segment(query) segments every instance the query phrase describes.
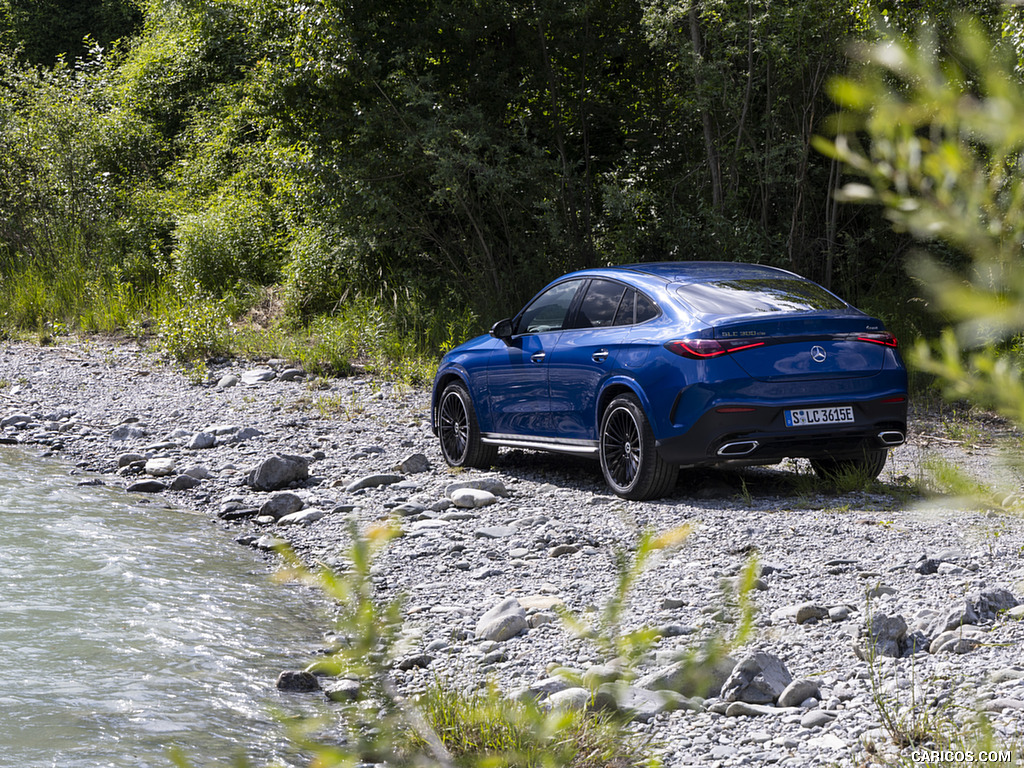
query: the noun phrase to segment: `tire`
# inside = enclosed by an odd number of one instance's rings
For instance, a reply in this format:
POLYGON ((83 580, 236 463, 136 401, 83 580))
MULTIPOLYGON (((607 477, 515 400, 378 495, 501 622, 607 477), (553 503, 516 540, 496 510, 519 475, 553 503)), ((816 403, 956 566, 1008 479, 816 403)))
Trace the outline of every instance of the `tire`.
POLYGON ((441 450, 445 460, 449 465, 459 467, 488 468, 493 464, 497 456, 497 446, 483 444, 473 405, 467 390, 461 382, 455 382, 445 387, 438 404, 438 434, 441 450))
POLYGON ((863 457, 839 459, 832 458, 824 459, 810 459, 811 466, 816 475, 823 480, 832 482, 845 476, 868 482, 875 480, 880 474, 884 468, 888 457, 888 449, 865 451, 863 457))
POLYGON ((608 406, 601 419, 599 453, 602 472, 610 489, 620 497, 631 500, 645 500, 663 496, 674 488, 678 475, 678 466, 664 462, 657 452, 654 435, 640 402, 633 394, 617 396, 608 406))

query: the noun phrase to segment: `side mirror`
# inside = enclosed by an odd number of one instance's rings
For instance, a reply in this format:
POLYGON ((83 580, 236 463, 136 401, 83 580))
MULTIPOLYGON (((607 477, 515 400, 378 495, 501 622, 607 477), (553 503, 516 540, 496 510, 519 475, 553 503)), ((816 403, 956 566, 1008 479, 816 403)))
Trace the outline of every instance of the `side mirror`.
POLYGON ((507 343, 513 335, 513 327, 511 319, 502 319, 495 323, 490 330, 490 335, 495 338, 501 339, 507 343))

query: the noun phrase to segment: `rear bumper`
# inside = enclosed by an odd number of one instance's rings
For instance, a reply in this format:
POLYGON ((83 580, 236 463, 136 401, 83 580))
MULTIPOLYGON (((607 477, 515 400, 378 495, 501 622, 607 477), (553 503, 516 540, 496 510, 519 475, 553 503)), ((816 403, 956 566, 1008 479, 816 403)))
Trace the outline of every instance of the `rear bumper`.
POLYGON ((657 448, 662 459, 670 463, 686 466, 706 465, 739 460, 752 463, 771 463, 787 458, 845 458, 862 456, 865 451, 875 451, 901 444, 905 441, 907 426, 907 400, 897 401, 897 397, 889 396, 881 399, 858 402, 838 402, 834 405, 848 405, 854 407, 854 423, 797 427, 786 427, 784 413, 787 408, 799 408, 800 404, 780 406, 721 405, 707 412, 686 432, 657 442, 657 448))

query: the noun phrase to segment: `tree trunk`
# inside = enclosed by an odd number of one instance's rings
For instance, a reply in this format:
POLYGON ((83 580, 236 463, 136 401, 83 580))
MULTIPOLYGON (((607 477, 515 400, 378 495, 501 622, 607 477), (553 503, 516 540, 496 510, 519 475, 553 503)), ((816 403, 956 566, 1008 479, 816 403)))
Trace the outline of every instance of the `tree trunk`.
MULTIPOLYGON (((715 144, 714 127, 710 109, 704 108, 701 114, 705 146, 712 190, 712 205, 715 210, 722 210, 724 203, 720 157, 715 144)), ((701 70, 703 63, 703 41, 699 26, 696 8, 691 6, 689 16, 691 37, 695 58, 695 84, 699 93, 704 91, 705 83, 701 70)))

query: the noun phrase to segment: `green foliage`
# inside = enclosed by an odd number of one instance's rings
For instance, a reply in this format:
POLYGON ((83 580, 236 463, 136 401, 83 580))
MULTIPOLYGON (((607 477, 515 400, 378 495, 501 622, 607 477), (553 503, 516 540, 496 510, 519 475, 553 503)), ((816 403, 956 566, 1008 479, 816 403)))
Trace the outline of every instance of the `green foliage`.
POLYGON ((0 0, 0 44, 6 52, 20 46, 22 56, 30 63, 52 65, 61 57, 71 61, 85 53, 89 38, 104 46, 133 33, 141 26, 142 14, 135 0, 102 0, 98 2, 82 2, 78 0, 0 0))
POLYGON ((229 350, 230 336, 229 317, 222 303, 198 298, 172 307, 160 318, 158 335, 160 347, 180 363, 192 363, 225 353, 229 350))
MULTIPOLYGON (((649 768, 653 762, 644 753, 645 739, 640 734, 630 733, 608 716, 575 711, 545 712, 535 704, 514 702, 505 698, 493 687, 466 694, 435 680, 417 701, 427 722, 436 734, 456 766, 487 765, 496 760, 500 764, 531 768, 562 766, 574 768, 605 768, 611 765, 627 768, 649 768)), ((406 751, 423 753, 428 743, 414 735, 406 751)))
MULTIPOLYGON (((1008 7, 984 23, 946 13, 921 30, 917 43, 906 38, 888 39, 863 50, 861 67, 852 75, 835 81, 831 92, 844 111, 835 119, 836 139, 816 142, 821 150, 846 163, 862 175, 866 182, 844 187, 845 199, 881 204, 894 225, 930 245, 932 253, 918 255, 910 267, 949 326, 936 342, 918 341, 912 357, 919 368, 938 377, 947 396, 997 410, 1024 427, 1024 387, 1016 342, 1024 328, 1024 212, 1024 182, 1019 171, 1024 144, 1024 87, 1019 74, 1021 9, 1008 7)), ((1001 744, 984 718, 967 716, 950 706, 938 709, 918 701, 902 702, 885 694, 875 658, 871 658, 874 702, 881 719, 896 747, 917 746, 949 754, 1020 746, 1001 744)), ((957 505, 987 509, 1020 508, 1020 493, 999 493, 947 461, 930 461, 931 485, 957 505)), ((1013 465, 1020 468, 1019 449, 1013 451, 1013 465)))
POLYGON ((927 242, 945 243, 961 255, 956 261, 918 254, 911 267, 927 290, 932 306, 954 324, 935 345, 919 340, 913 356, 918 367, 940 378, 950 398, 968 398, 1024 424, 1024 389, 1018 357, 1011 353, 1013 340, 1024 328, 1024 272, 1021 268, 1021 250, 1024 245, 1024 180, 1017 170, 1024 144, 1024 88, 1016 72, 1017 56, 1006 38, 991 40, 977 23, 963 19, 949 44, 957 56, 940 60, 934 39, 926 37, 919 43, 892 39, 864 51, 865 65, 857 76, 837 80, 831 91, 844 110, 835 121, 838 134, 833 141, 818 140, 820 149, 846 162, 864 176, 867 183, 847 185, 842 192, 846 199, 881 203, 895 226, 927 242), (865 135, 871 142, 862 147, 857 136, 865 135))
POLYGON ((290 314, 304 318, 335 309, 348 295, 350 283, 348 276, 357 257, 351 242, 336 242, 329 234, 318 228, 306 227, 293 235, 289 244, 289 254, 285 272, 284 291, 286 307, 290 314))
MULTIPOLYGON (((37 324, 51 318, 91 328, 143 323, 145 308, 165 288, 226 298, 233 316, 245 311, 261 286, 281 282, 288 318, 305 327, 353 302, 368 302, 388 317, 387 361, 406 361, 399 375, 418 379, 422 362, 443 346, 517 310, 547 279, 579 266, 672 258, 722 258, 780 264, 821 280, 855 301, 868 298, 896 307, 913 297, 909 289, 894 290, 907 237, 881 228, 875 213, 836 205, 830 194, 841 184, 840 163, 808 151, 826 111, 823 82, 845 65, 849 42, 870 32, 864 20, 890 3, 815 0, 560 2, 506 3, 333 0, 305 5, 301 14, 286 0, 105 0, 51 13, 63 0, 0 2, 0 208, 0 275, 11 282, 25 275, 32 290, 10 292, 9 322, 37 324), (65 40, 65 28, 88 30, 98 42, 48 68, 27 67, 12 53, 20 43, 27 58, 39 61, 43 44, 65 40), (65 282, 104 287, 80 301, 65 293, 65 282), (106 43, 129 30, 138 32, 114 46, 106 43)), ((881 313, 905 326, 904 337, 930 332, 923 315, 901 310, 881 313)), ((1023 38, 1013 13, 990 12, 989 24, 1002 23, 1010 45, 1023 38)), ((888 15, 900 28, 911 28, 921 12, 901 6, 888 15)), ((328 354, 325 366, 343 368, 340 360, 363 352, 328 354)))
POLYGON ((279 258, 272 216, 255 194, 243 192, 239 194, 226 194, 210 201, 202 211, 187 215, 178 222, 175 234, 176 247, 172 256, 175 267, 175 282, 184 293, 208 293, 223 294, 248 283, 260 285, 268 283, 276 275, 279 258))

